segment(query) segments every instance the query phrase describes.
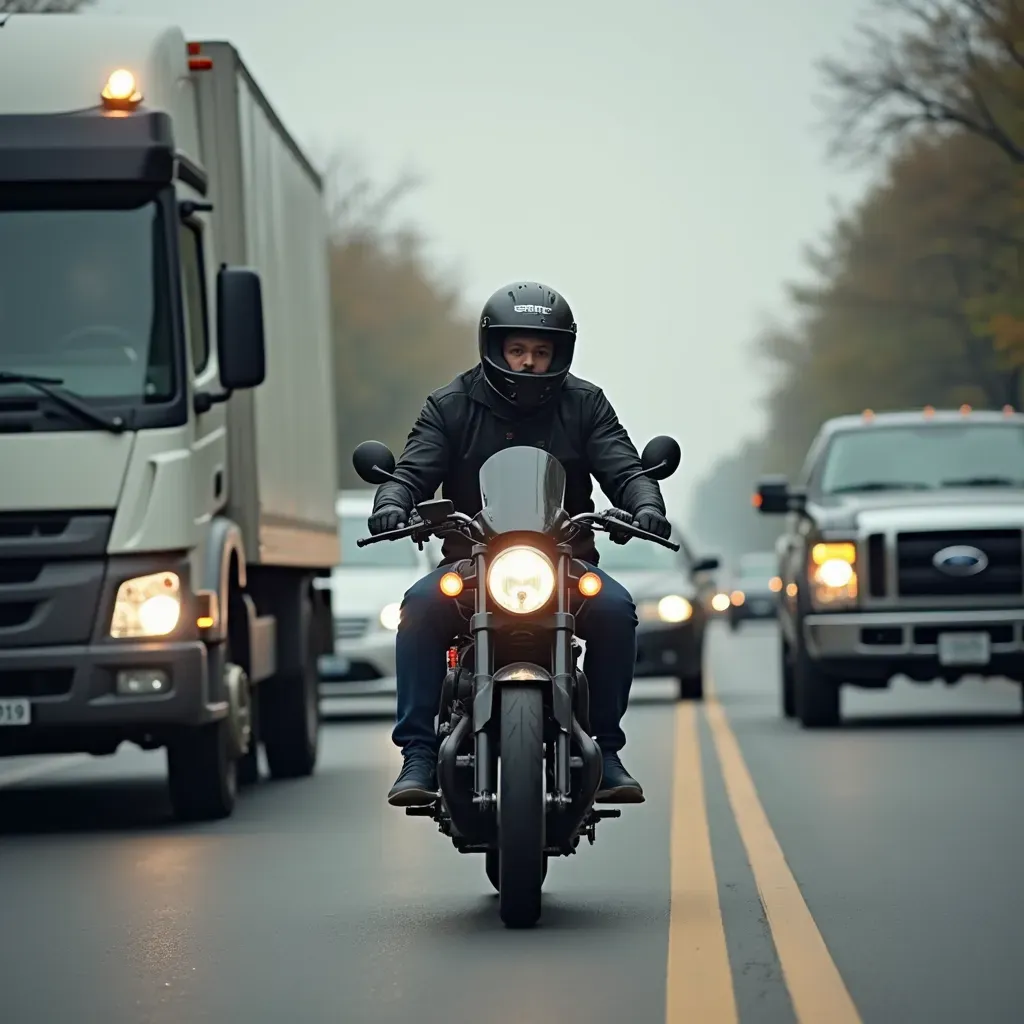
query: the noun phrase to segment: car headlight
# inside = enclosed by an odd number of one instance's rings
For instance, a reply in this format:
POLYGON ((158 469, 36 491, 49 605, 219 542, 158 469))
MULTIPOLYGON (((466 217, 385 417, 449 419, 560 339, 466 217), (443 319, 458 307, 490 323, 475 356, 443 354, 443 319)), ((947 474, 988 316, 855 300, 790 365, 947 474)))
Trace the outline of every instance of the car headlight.
POLYGON ((850 605, 856 602, 858 595, 858 579, 856 569, 856 545, 851 542, 821 542, 812 547, 809 570, 812 598, 815 604, 821 607, 833 607, 850 605))
POLYGON ((177 574, 170 572, 162 572, 130 579, 120 585, 117 592, 110 630, 111 638, 139 638, 165 636, 173 632, 179 622, 181 611, 181 583, 177 574))
POLYGON ((495 556, 487 570, 487 589, 492 599, 504 610, 519 614, 529 614, 540 609, 550 600, 555 588, 555 571, 550 559, 532 547, 516 546, 507 549, 495 556))
POLYGON ((711 603, 713 610, 720 613, 727 611, 729 609, 731 602, 728 594, 720 592, 713 596, 711 603))
POLYGON ((679 595, 669 595, 657 600, 650 600, 642 601, 637 605, 638 617, 640 621, 658 621, 666 623, 678 624, 689 620, 693 614, 693 607, 690 601, 679 595))
POLYGON ((384 629, 389 630, 396 631, 400 623, 400 617, 401 607, 400 603, 390 603, 381 610, 379 617, 380 624, 384 629))

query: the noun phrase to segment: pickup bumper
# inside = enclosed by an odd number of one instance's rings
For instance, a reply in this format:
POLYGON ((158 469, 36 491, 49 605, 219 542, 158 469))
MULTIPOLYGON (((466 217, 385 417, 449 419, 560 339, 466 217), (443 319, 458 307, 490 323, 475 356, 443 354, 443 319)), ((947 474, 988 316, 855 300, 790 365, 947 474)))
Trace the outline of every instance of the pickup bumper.
POLYGON ((873 666, 881 673, 901 671, 915 672, 999 674, 1019 678, 1024 667, 1024 607, 1011 609, 921 610, 808 615, 803 619, 802 630, 805 648, 813 661, 837 666, 861 665, 870 676, 873 666), (939 638, 949 634, 984 634, 988 639, 979 646, 973 643, 955 652, 946 649, 939 638))
POLYGON ((4 740, 42 731, 93 728, 123 728, 126 732, 148 727, 200 725, 226 716, 227 702, 210 700, 210 676, 207 647, 202 641, 163 643, 156 642, 0 650, 0 698, 28 698, 31 704, 31 719, 27 727, 4 729, 4 740), (118 689, 119 674, 161 671, 167 679, 165 692, 121 693, 118 689))

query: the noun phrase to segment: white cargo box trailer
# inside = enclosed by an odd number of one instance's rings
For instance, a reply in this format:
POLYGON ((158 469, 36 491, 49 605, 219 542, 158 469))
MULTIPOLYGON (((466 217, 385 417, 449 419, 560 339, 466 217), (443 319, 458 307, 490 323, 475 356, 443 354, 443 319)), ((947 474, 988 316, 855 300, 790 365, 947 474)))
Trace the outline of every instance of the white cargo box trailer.
POLYGON ((226 42, 192 43, 202 162, 208 174, 217 262, 255 268, 262 278, 268 378, 261 388, 233 395, 229 407, 230 458, 228 513, 242 528, 250 561, 273 565, 321 566, 339 561, 335 500, 337 495, 326 217, 321 179, 273 110, 232 45, 226 42))
POLYGON ((256 780, 262 746, 272 776, 294 777, 314 772, 319 741, 318 658, 333 649, 329 590, 313 587, 339 560, 326 225, 320 180, 228 43, 190 44, 174 25, 123 17, 0 14, 0 371, 0 655, 0 726, 0 755, 77 751, 109 755, 124 741, 167 749, 171 802, 180 818, 220 817, 233 811, 238 783, 256 780))

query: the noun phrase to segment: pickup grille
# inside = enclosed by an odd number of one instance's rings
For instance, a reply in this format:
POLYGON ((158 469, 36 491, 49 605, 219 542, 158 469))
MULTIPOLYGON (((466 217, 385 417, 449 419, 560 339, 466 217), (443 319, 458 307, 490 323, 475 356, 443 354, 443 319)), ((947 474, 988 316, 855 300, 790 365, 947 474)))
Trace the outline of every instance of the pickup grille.
POLYGON ((334 619, 334 635, 336 640, 353 639, 361 637, 367 632, 370 621, 368 617, 340 617, 334 619))
POLYGON ((1024 548, 1020 529, 978 530, 901 533, 897 535, 897 574, 899 595, 903 597, 964 597, 1005 596, 1021 594, 1024 589, 1024 548), (952 546, 970 546, 984 552, 988 559, 988 565, 983 571, 972 576, 955 576, 942 572, 933 565, 933 558, 939 551, 952 546))

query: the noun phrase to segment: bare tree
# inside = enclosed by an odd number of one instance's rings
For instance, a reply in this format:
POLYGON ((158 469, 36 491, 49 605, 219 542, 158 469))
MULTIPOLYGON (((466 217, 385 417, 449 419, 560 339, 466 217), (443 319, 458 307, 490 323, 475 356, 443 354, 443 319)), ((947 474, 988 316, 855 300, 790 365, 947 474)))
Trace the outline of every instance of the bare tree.
POLYGON ((1024 91, 1024 0, 873 0, 874 17, 858 27, 859 44, 850 60, 825 59, 820 66, 830 91, 828 109, 833 155, 852 157, 875 156, 915 132, 967 131, 997 146, 1014 164, 1024 164, 1024 133, 1021 129, 1024 91))

